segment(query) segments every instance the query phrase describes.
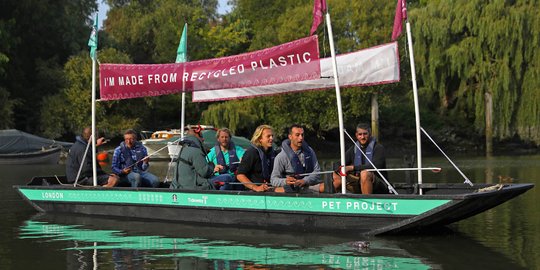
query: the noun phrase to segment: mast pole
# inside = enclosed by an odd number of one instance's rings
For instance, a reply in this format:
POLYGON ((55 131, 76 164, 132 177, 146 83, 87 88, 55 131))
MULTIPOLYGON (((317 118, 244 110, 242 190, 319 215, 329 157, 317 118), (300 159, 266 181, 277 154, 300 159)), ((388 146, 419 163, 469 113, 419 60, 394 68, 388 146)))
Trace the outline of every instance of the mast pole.
POLYGON ((185 117, 186 96, 185 91, 185 80, 183 79, 186 67, 184 63, 188 61, 187 56, 187 26, 188 28, 187 22, 186 22, 183 29, 179 46, 177 52, 177 56, 176 63, 183 62, 182 83, 181 108, 181 128, 180 126, 181 139, 185 138, 184 137, 185 117), (183 55, 183 58, 179 58, 180 54, 179 54, 181 50, 183 55))
POLYGON ((92 58, 92 121, 92 134, 91 138, 92 142, 92 160, 93 180, 93 185, 97 187, 97 171, 96 156, 95 158, 96 152, 96 116, 96 73, 97 51, 95 57, 92 58))
MULTIPOLYGON (((409 21, 407 19, 406 23, 407 37, 409 53, 410 57, 410 61, 412 80, 413 92, 415 112, 416 132, 417 150, 417 166, 418 184, 421 185, 422 183, 422 163, 421 140, 421 130, 419 106, 418 92, 417 87, 415 67, 414 58, 413 46, 412 41, 411 29, 409 21)), ((419 188, 419 194, 422 195, 422 190, 423 189, 419 188)))
POLYGON ((333 73, 335 86, 336 97, 338 113, 339 124, 340 144, 340 150, 341 168, 340 166, 341 174, 341 190, 342 194, 346 194, 346 179, 344 175, 345 171, 345 149, 344 128, 340 89, 336 58, 333 37, 331 22, 329 13, 327 8, 325 18, 326 20, 329 38, 329 42, 332 60, 333 73))
MULTIPOLYGON (((185 116, 185 82, 182 77, 182 87, 181 104, 182 102, 181 111, 181 132, 180 130, 181 135, 181 139, 185 138, 184 137, 185 116)), ((185 71, 185 66, 184 66, 182 75, 185 71)))

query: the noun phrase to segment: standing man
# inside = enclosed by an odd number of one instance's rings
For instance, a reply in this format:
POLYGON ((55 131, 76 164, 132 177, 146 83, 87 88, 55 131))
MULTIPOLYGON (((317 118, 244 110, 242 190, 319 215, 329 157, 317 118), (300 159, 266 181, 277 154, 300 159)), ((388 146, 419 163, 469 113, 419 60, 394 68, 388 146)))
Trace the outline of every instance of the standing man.
MULTIPOLYGON (((357 140, 353 146, 346 151, 345 170, 347 174, 347 190, 356 193, 369 194, 376 193, 380 194, 389 193, 388 187, 380 177, 376 176, 374 172, 366 171, 369 169, 374 169, 370 162, 367 161, 365 156, 375 165, 377 169, 386 169, 386 161, 384 147, 376 142, 375 138, 371 138, 371 131, 368 124, 361 123, 357 125, 355 136, 357 140), (362 152, 358 149, 359 147, 362 152)), ((341 186, 341 178, 337 173, 333 173, 333 183, 336 190, 339 190, 341 186)), ((387 177, 386 172, 381 172, 386 179, 387 177)))
POLYGON ((208 161, 213 163, 215 166, 213 171, 215 175, 211 179, 215 187, 223 184, 220 188, 220 190, 236 190, 236 186, 227 184, 236 180, 235 173, 245 152, 243 148, 235 145, 231 139, 232 137, 230 130, 227 128, 222 128, 217 131, 216 135, 217 143, 210 151, 207 156, 208 161))
POLYGON ((314 151, 304 140, 304 130, 302 126, 295 124, 288 129, 288 139, 284 140, 282 144, 282 151, 276 156, 271 177, 271 184, 275 187, 277 192, 283 191, 287 193, 296 193, 307 190, 309 186, 319 184, 321 180, 320 174, 312 174, 304 177, 298 175, 309 173, 316 173, 320 172, 320 167, 314 151), (283 190, 277 188, 282 186, 283 190))
MULTIPOLYGON (((80 169, 80 174, 77 183, 81 185, 93 185, 93 175, 92 160, 93 156, 91 151, 86 151, 87 148, 91 142, 92 129, 89 127, 85 127, 80 136, 77 136, 74 144, 69 151, 66 163, 66 174, 68 183, 74 183, 80 169), (85 151, 87 154, 84 156, 85 151)), ((114 187, 118 181, 118 176, 111 174, 107 174, 97 162, 97 184, 106 187, 114 187)), ((96 140, 96 146, 99 146, 105 143, 105 139, 102 137, 96 140)))
POLYGON ((149 163, 149 157, 146 149, 141 143, 137 141, 137 135, 135 131, 129 128, 124 134, 124 141, 114 151, 112 162, 112 169, 114 173, 120 176, 120 183, 126 185, 126 184, 132 187, 153 187, 155 188, 159 186, 159 179, 154 175, 148 171, 149 163))
POLYGON ((199 132, 188 132, 180 143, 182 146, 178 155, 176 167, 176 174, 171 183, 171 189, 178 189, 203 190, 210 190, 214 189, 213 185, 210 180, 213 173, 214 168, 213 164, 209 164, 206 159, 206 152, 203 150, 202 137, 199 132))
POLYGON ((273 190, 268 185, 271 176, 275 155, 272 145, 273 141, 273 128, 268 125, 262 125, 256 128, 251 140, 252 145, 246 151, 239 166, 237 173, 237 179, 244 184, 245 188, 257 192, 263 192, 273 190))

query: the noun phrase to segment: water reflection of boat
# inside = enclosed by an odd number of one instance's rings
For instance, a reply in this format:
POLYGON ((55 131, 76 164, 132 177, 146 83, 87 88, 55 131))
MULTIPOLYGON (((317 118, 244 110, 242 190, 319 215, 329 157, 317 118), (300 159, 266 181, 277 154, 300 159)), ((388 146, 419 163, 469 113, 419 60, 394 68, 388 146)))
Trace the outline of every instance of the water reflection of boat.
POLYGON ((229 229, 213 227, 167 224, 155 222, 134 222, 122 220, 102 219, 83 217, 46 215, 26 221, 20 228, 19 239, 47 239, 47 241, 77 241, 77 246, 67 246, 71 250, 90 250, 111 251, 114 260, 114 252, 130 250, 136 250, 152 260, 168 260, 182 258, 186 260, 202 259, 215 265, 221 263, 245 268, 251 266, 271 267, 304 266, 319 266, 346 269, 358 269, 362 268, 375 269, 401 268, 426 269, 431 268, 419 258, 413 256, 389 242, 382 240, 373 243, 370 250, 358 251, 350 243, 350 239, 318 234, 306 234, 298 235, 285 232, 279 233, 261 230, 229 229))
MULTIPOLYGON (((200 225, 189 225, 152 222, 145 222, 62 215, 39 215, 20 226, 19 238, 44 239, 48 241, 74 241, 73 245, 68 246, 68 250, 98 250, 112 253, 112 259, 120 252, 127 253, 131 256, 143 256, 147 259, 160 261, 171 260, 178 264, 189 265, 194 262, 209 266, 204 268, 220 268, 219 265, 234 265, 238 268, 260 267, 317 266, 346 269, 514 269, 521 269, 510 259, 463 235, 452 233, 437 236, 417 237, 371 238, 340 237, 329 233, 311 233, 297 234, 289 232, 281 232, 235 228, 223 228, 200 225), (370 249, 358 250, 351 243, 357 240, 366 240, 371 242, 370 249)), ((141 258, 133 258, 132 263, 139 262, 141 258)))
POLYGON ((6 165, 39 164, 55 164, 59 161, 62 150, 70 147, 73 143, 62 142, 51 140, 13 129, 7 130, 0 130, 0 164, 6 165))

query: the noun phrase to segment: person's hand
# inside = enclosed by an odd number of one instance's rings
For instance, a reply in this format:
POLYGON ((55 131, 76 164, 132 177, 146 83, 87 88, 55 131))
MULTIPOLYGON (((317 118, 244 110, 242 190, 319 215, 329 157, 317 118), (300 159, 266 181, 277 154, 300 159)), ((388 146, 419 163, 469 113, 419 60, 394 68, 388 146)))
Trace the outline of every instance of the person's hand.
POLYGON ((268 190, 269 190, 269 188, 267 184, 263 184, 261 185, 254 185, 256 186, 252 188, 253 191, 258 192, 264 192, 268 190))
POLYGON ((144 163, 148 163, 149 161, 149 156, 148 156, 142 159, 143 164, 144 163))
POLYGON ((224 167, 223 166, 218 164, 218 166, 217 164, 214 168, 214 173, 221 171, 224 167))
POLYGON ((96 146, 99 146, 105 143, 105 138, 103 137, 101 137, 97 139, 96 142, 96 146))
POLYGON ((291 176, 287 176, 285 182, 286 180, 286 184, 289 185, 294 185, 296 183, 297 179, 291 176))
POLYGON ((131 168, 126 168, 122 170, 122 173, 125 174, 129 174, 131 172, 131 168))
POLYGON ((305 185, 306 183, 306 181, 301 179, 297 179, 294 183, 294 186, 299 186, 301 187, 305 185))

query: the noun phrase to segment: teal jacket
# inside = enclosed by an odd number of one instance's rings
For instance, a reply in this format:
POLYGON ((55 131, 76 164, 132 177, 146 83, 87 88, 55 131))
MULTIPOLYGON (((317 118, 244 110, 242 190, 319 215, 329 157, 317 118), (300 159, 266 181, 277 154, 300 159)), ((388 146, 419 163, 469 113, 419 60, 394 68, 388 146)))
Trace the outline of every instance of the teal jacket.
POLYGON ((214 165, 207 163, 205 152, 202 149, 203 146, 200 140, 192 136, 186 136, 183 140, 183 144, 176 162, 176 173, 171 184, 171 188, 176 189, 203 190, 209 190, 214 189, 209 183, 209 179, 213 174, 214 165))

